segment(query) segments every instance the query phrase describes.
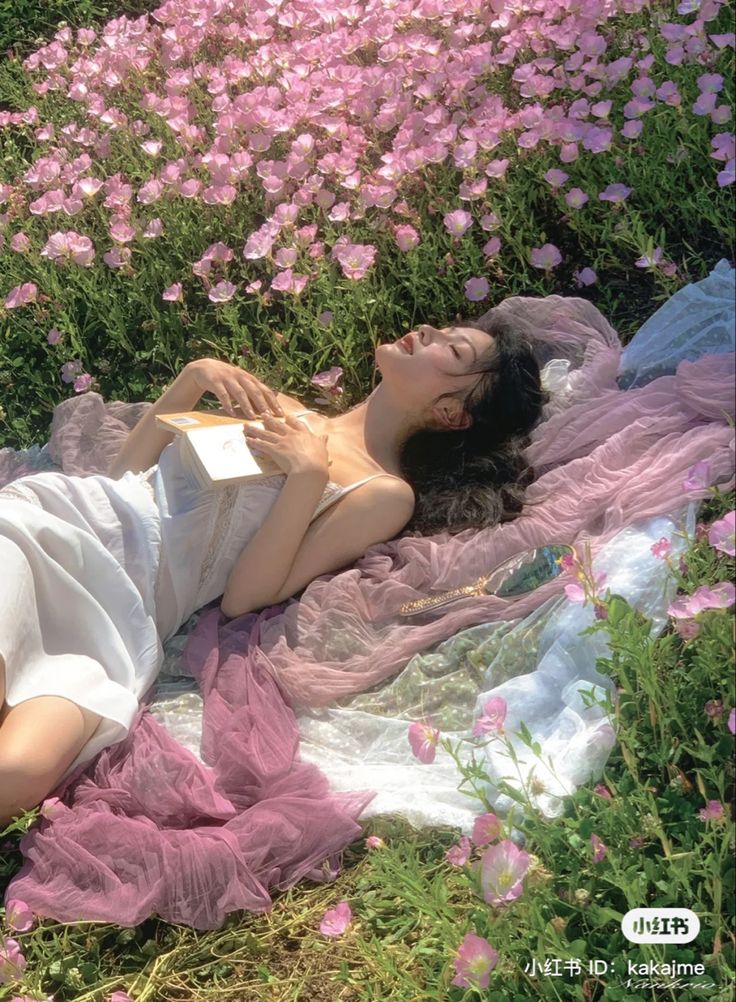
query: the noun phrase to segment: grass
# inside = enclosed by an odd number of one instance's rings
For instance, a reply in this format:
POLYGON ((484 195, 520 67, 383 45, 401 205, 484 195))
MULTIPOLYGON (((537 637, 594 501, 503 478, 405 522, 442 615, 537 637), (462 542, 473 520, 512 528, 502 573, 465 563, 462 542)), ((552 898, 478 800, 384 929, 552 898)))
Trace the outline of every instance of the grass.
MULTIPOLYGON (((343 872, 332 886, 303 884, 276 898, 270 914, 232 916, 218 932, 199 933, 151 919, 133 930, 87 922, 65 927, 47 920, 16 936, 28 961, 23 985, 0 985, 0 1001, 24 993, 61 1002, 100 1002, 123 990, 138 1002, 365 1000, 458 1002, 478 996, 451 986, 454 953, 467 930, 487 935, 500 956, 485 997, 490 1002, 525 1002, 529 999, 647 1002, 658 998, 690 1002, 705 996, 700 989, 653 990, 625 985, 624 962, 691 958, 705 962, 712 1002, 730 1000, 734 969, 734 827, 731 818, 702 822, 697 813, 710 799, 729 804, 734 796, 733 741, 724 719, 736 702, 732 676, 733 618, 729 609, 705 612, 701 634, 685 644, 670 628, 653 642, 641 617, 619 600, 598 626, 608 632, 612 656, 599 665, 619 686, 616 745, 603 776, 612 799, 581 788, 556 822, 516 818, 534 860, 521 897, 503 910, 492 910, 477 896, 467 870, 447 864, 445 853, 459 838, 453 829, 414 830, 399 818, 374 819, 364 833, 381 835, 386 847, 368 851, 361 838, 346 850, 343 872), (700 937, 687 947, 634 947, 618 932, 618 915, 642 903, 695 909, 702 921, 700 937), (340 900, 349 900, 355 919, 344 936, 330 941, 319 932, 320 917, 340 900), (536 976, 527 969, 534 959, 558 958, 574 972, 565 977, 536 976), (593 832, 609 847, 604 861, 593 864, 589 844, 593 832), (706 716, 703 707, 718 698, 727 710, 718 720, 706 716), (621 964, 615 971, 589 971, 594 959, 621 964)), ((647 115, 641 155, 638 141, 564 166, 546 146, 520 151, 508 135, 492 155, 513 160, 506 182, 490 186, 483 210, 498 212, 503 252, 487 262, 481 250, 488 233, 455 243, 440 222, 455 207, 460 171, 446 165, 426 167, 403 190, 423 239, 414 251, 398 254, 387 226, 389 214, 377 209, 350 224, 351 239, 377 246, 379 267, 355 283, 326 260, 300 298, 251 296, 213 307, 190 265, 216 240, 237 248, 271 210, 256 184, 227 212, 180 199, 155 205, 169 237, 165 242, 135 241, 132 274, 104 268, 59 271, 36 253, 57 221, 21 213, 10 226, 29 235, 36 251, 28 257, 0 248, 3 293, 19 282, 36 281, 50 299, 32 308, 0 312, 0 445, 21 448, 47 440, 53 408, 75 392, 59 378, 61 364, 76 357, 105 399, 155 399, 184 362, 205 353, 242 362, 261 378, 311 403, 311 375, 337 364, 344 369, 344 393, 333 408, 347 408, 372 388, 372 346, 421 322, 444 323, 472 311, 461 292, 468 276, 486 275, 492 287, 478 314, 506 295, 579 295, 592 299, 627 343, 643 322, 681 286, 705 277, 721 257, 733 260, 732 192, 715 186, 710 120, 689 115, 702 66, 666 67, 683 92, 682 110, 661 105, 647 115), (625 180, 635 195, 616 206, 596 200, 574 213, 543 179, 547 169, 563 166, 576 186, 598 192, 613 180, 625 180), (528 250, 549 241, 561 249, 563 264, 543 274, 529 264, 528 250), (635 258, 659 245, 678 269, 674 276, 635 267, 635 258), (186 285, 186 305, 161 302, 161 290, 177 279, 186 285), (587 266, 598 272, 596 285, 579 288, 573 272, 587 266), (63 332, 59 346, 46 342, 51 325, 63 332), (334 313, 330 326, 318 320, 325 308, 334 313)), ((21 110, 35 102, 44 121, 68 122, 70 103, 55 92, 33 97, 18 63, 64 20, 78 27, 104 23, 109 15, 140 14, 152 6, 132 3, 110 9, 91 2, 0 1, 0 50, 13 44, 16 56, 0 61, 0 110, 21 110)), ((681 591, 733 577, 733 562, 700 539, 688 551, 681 591)), ((12 184, 40 155, 31 128, 1 129, 0 183, 12 184)), ((609 25, 614 43, 643 30, 661 67, 665 48, 654 28, 662 20, 678 20, 675 5, 662 4, 609 25)), ((151 173, 135 142, 122 129, 114 133, 106 175, 121 171, 137 185, 151 173)), ((117 95, 120 107, 139 116, 165 144, 164 157, 181 153, 157 116, 140 108, 145 81, 138 79, 117 95)), ((31 812, 0 836, 0 890, 20 865, 19 839, 36 815, 31 812)), ((103 253, 107 221, 99 205, 62 224, 90 234, 103 253)), ((269 265, 235 258, 231 281, 271 280, 269 265)), ((699 515, 708 524, 734 508, 734 495, 714 495, 699 515)), ((513 108, 521 105, 506 66, 489 83, 513 108)), ((313 215, 328 246, 343 230, 323 215, 313 215)), ((725 77, 724 102, 734 105, 728 48, 718 67, 725 77)), ((726 7, 707 27, 711 34, 732 29, 726 7)), ((613 90, 612 120, 628 97, 613 90)), ((370 149, 362 168, 375 166, 378 149, 370 149)), ((269 156, 286 155, 279 140, 269 156)))

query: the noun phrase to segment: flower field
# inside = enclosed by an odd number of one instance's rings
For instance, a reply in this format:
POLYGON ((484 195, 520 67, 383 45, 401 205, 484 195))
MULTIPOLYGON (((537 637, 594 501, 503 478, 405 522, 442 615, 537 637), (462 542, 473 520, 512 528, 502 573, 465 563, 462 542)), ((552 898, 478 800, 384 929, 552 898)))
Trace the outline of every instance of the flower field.
POLYGON ((358 5, 205 3, 194 13, 173 1, 135 19, 120 17, 89 27, 64 25, 30 53, 10 54, 0 67, 0 223, 2 425, 0 443, 27 446, 47 432, 53 406, 67 395, 97 389, 108 399, 154 399, 185 361, 214 351, 295 393, 321 393, 313 378, 329 371, 324 401, 340 410, 371 385, 373 345, 414 325, 481 312, 503 295, 588 294, 627 339, 658 304, 683 284, 703 278, 721 255, 731 253, 730 209, 734 174, 732 36, 729 11, 716 0, 645 5, 639 0, 575 5, 382 1, 358 5))
MULTIPOLYGON (((733 10, 718 0, 646 3, 641 0, 364 0, 211 0, 103 8, 91 3, 0 2, 5 53, 0 59, 0 447, 24 448, 47 441, 53 408, 68 397, 96 391, 109 400, 154 400, 188 360, 210 354, 245 366, 260 379, 332 414, 345 410, 373 388, 373 348, 416 325, 474 318, 508 295, 573 295, 591 299, 627 342, 659 305, 685 284, 703 279, 722 256, 733 261, 733 10)), ((680 586, 665 633, 652 641, 648 622, 591 575, 584 562, 570 562, 569 599, 596 605, 596 629, 607 633, 613 657, 598 666, 616 681, 616 744, 601 782, 570 797, 563 816, 550 823, 526 802, 511 819, 497 818, 481 801, 471 837, 446 829, 416 832, 399 819, 377 819, 346 853, 343 872, 331 886, 302 884, 278 897, 270 914, 233 916, 219 932, 200 933, 151 920, 136 928, 38 921, 21 901, 9 904, 0 929, 0 998, 70 1002, 424 1000, 714 1000, 731 999, 736 951, 734 920, 734 708, 733 651, 734 497, 713 489, 685 558, 674 565, 664 539, 654 548, 680 586), (641 905, 693 908, 702 929, 695 943, 674 947, 628 943, 618 929, 622 914, 641 905), (626 962, 661 965, 672 960, 704 964, 699 987, 651 988, 663 975, 627 974, 626 962)), ((18 841, 34 813, 0 834, 0 888, 19 867, 18 841)), ((491 699, 469 741, 504 741, 505 706, 491 699)), ((406 737, 419 761, 431 761, 442 731, 426 721, 412 725, 406 737)))

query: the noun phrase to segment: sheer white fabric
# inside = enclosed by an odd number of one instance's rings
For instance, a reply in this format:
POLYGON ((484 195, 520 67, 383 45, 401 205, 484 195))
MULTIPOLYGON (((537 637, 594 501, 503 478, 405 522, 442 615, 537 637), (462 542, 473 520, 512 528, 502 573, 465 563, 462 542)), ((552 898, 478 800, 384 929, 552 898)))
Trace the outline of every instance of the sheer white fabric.
POLYGON ((638 387, 662 375, 673 374, 681 360, 693 361, 707 354, 720 354, 736 351, 736 271, 726 259, 721 259, 706 278, 696 283, 691 283, 679 290, 646 321, 623 352, 618 383, 621 389, 638 387))

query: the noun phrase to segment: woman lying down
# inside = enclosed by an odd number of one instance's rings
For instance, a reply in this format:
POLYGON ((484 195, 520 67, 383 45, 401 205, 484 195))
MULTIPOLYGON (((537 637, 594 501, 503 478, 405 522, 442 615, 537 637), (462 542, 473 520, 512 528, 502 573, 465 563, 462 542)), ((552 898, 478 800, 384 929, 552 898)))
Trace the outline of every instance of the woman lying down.
POLYGON ((500 319, 491 331, 469 324, 438 329, 425 325, 375 349, 375 365, 382 379, 368 397, 349 410, 332 418, 304 408, 299 400, 271 389, 240 368, 208 357, 190 362, 133 429, 107 474, 81 477, 48 471, 16 479, 0 493, 0 825, 40 803, 64 778, 104 749, 126 737, 140 702, 163 664, 163 645, 193 613, 219 597, 221 612, 230 619, 287 600, 319 576, 351 565, 373 544, 389 541, 405 530, 429 534, 489 526, 517 516, 532 473, 521 452, 547 398, 532 351, 521 330, 500 319), (264 427, 245 426, 249 446, 275 462, 282 473, 218 489, 202 489, 190 478, 179 451, 181 438, 156 429, 155 415, 193 409, 205 392, 217 397, 225 414, 261 420, 264 427))

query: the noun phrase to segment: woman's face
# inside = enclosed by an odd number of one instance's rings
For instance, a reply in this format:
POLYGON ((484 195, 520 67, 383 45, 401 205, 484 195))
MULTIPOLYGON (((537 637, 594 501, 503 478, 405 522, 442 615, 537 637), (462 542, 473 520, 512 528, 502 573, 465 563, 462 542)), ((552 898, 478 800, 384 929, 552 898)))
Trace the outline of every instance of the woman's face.
POLYGON ((479 360, 493 342, 492 335, 473 328, 449 326, 440 329, 424 324, 394 342, 380 345, 376 349, 376 365, 384 379, 399 391, 403 400, 414 407, 425 407, 445 393, 469 393, 483 377, 477 370, 479 360))

